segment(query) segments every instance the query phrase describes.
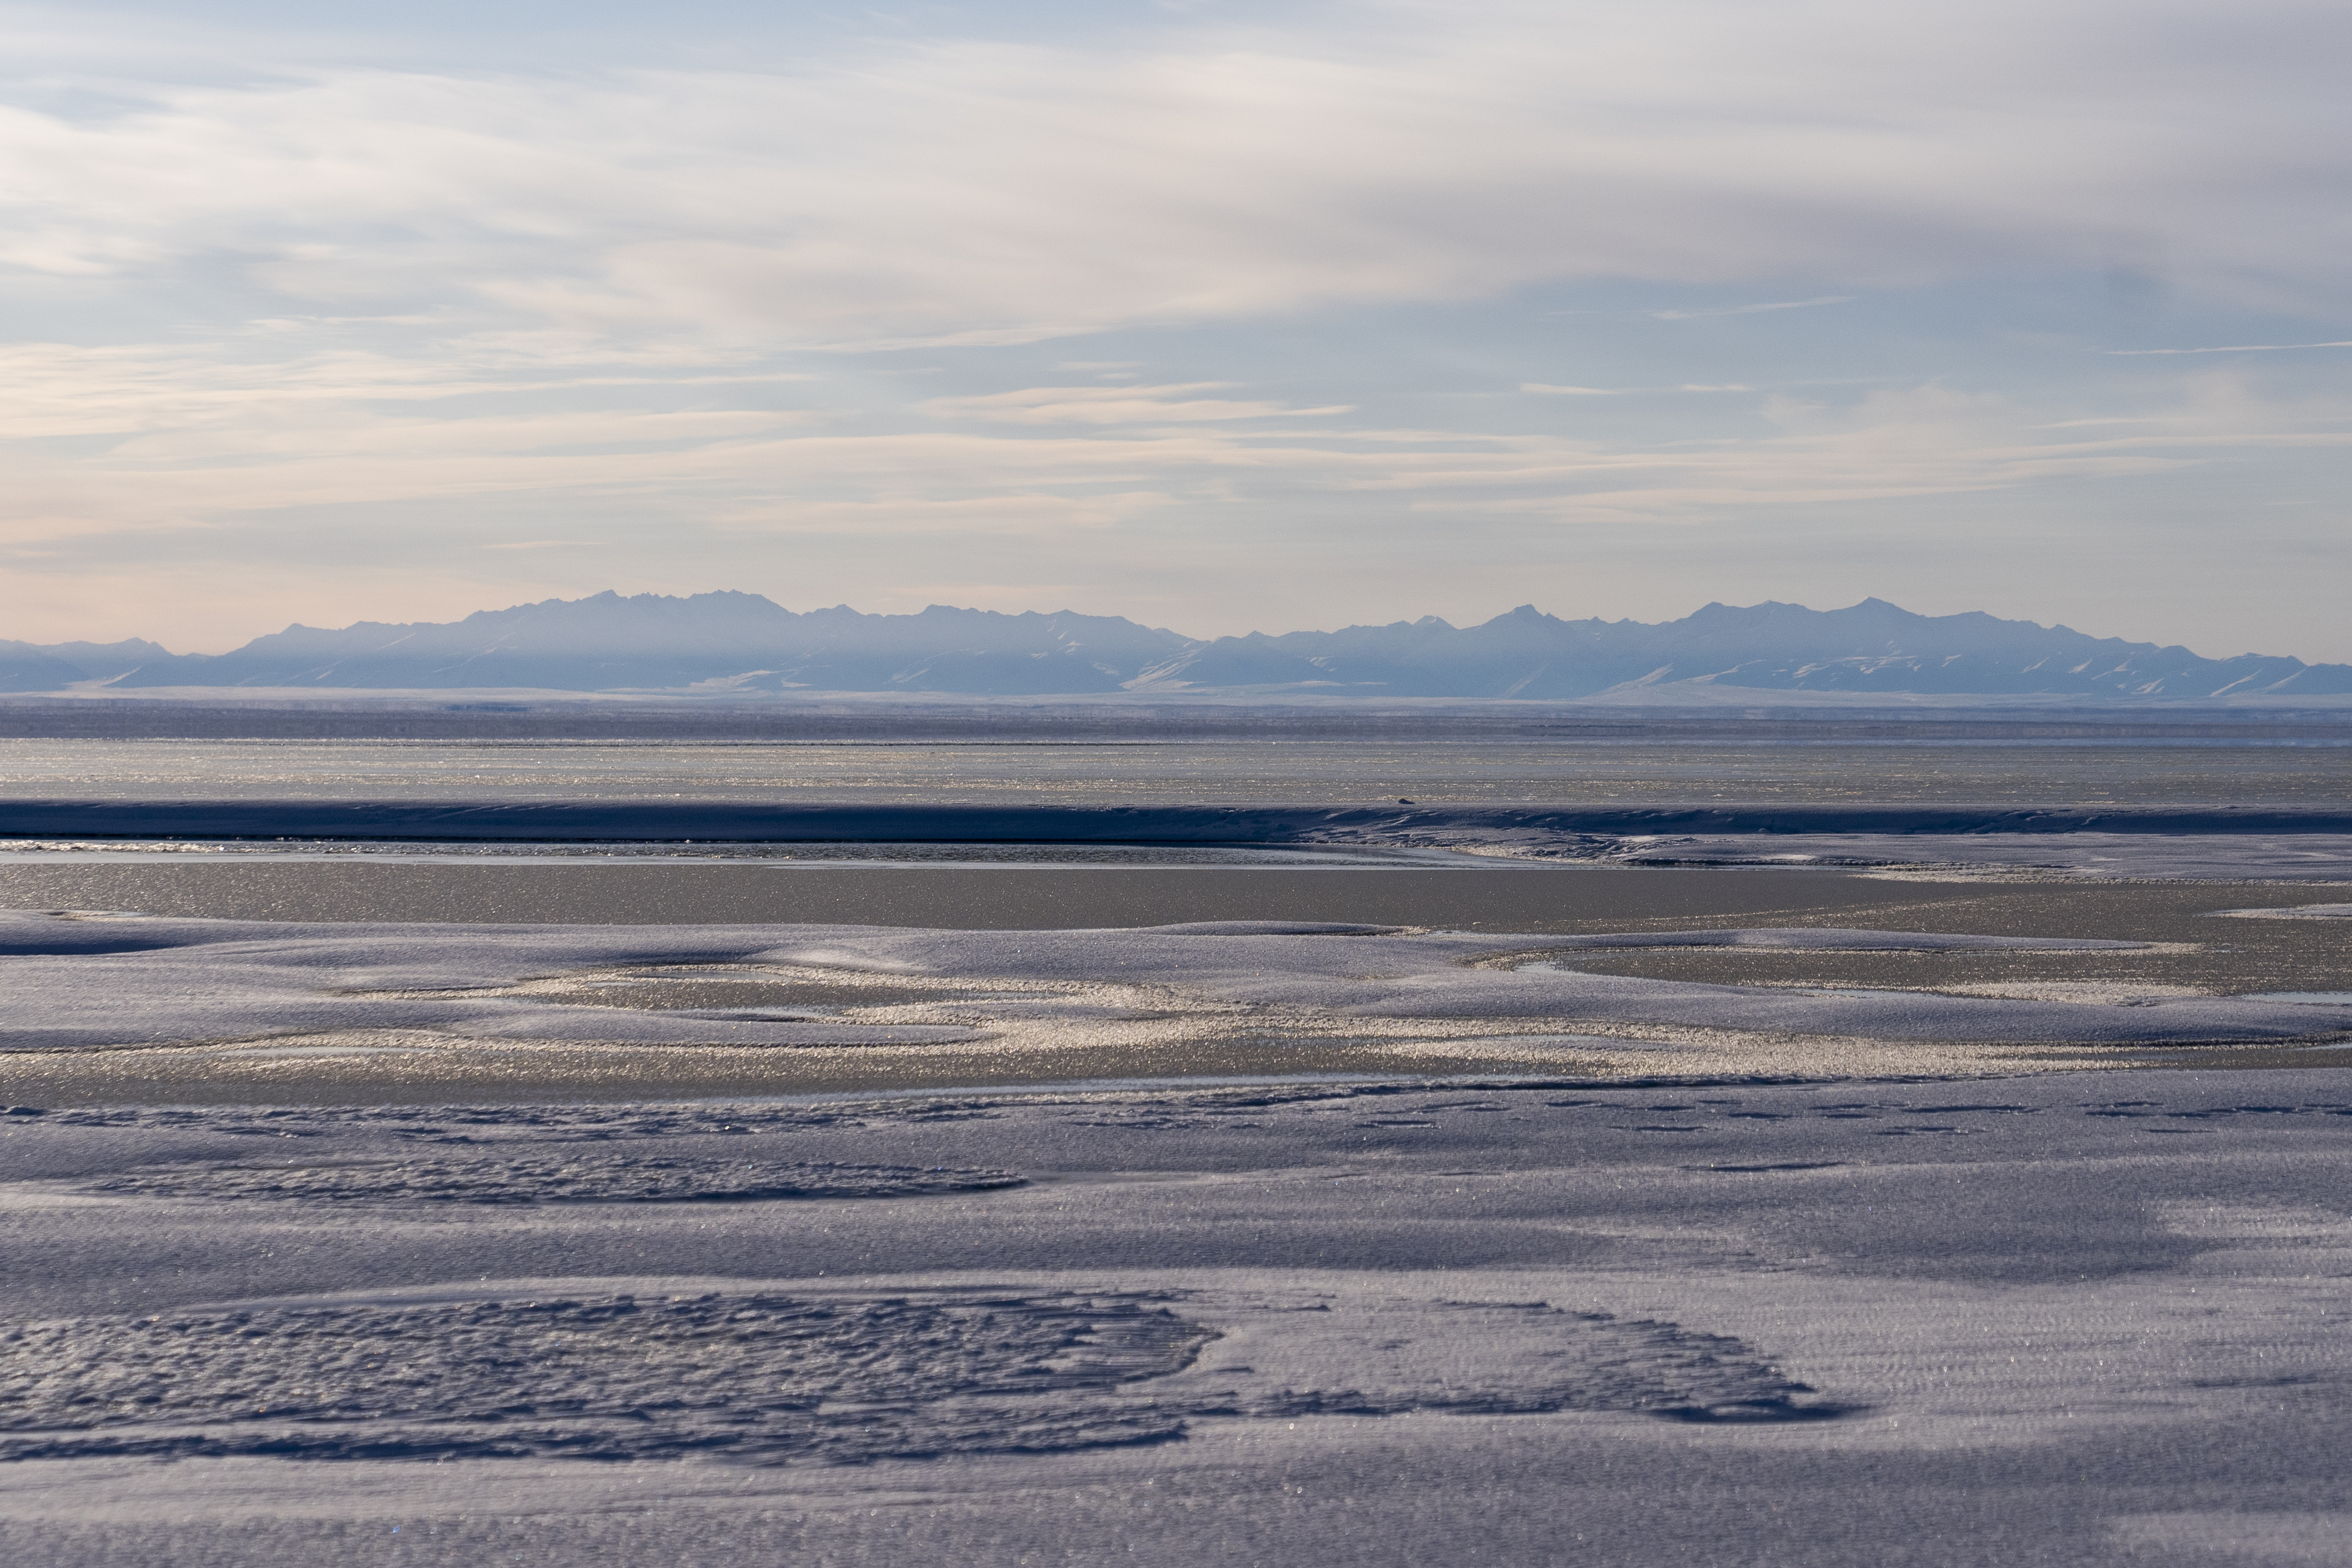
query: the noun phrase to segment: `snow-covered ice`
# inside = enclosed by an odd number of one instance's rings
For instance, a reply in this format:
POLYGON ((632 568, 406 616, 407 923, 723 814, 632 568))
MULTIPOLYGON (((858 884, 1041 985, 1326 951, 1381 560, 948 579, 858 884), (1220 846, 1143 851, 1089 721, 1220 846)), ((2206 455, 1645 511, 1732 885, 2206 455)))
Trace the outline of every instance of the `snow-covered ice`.
POLYGON ((2352 1391, 2352 1213, 2343 1199, 2352 1105, 2335 1072, 2151 1072, 1951 1082, 1592 1086, 1301 1084, 681 1105, 59 1109, 1 1119, 0 1551, 26 1564, 934 1562, 2078 1563, 2328 1561, 2352 1508, 2338 1438, 2352 1391), (778 1175, 691 1202, 642 1174, 662 1162, 778 1175), (515 1202, 517 1174, 566 1172, 552 1202, 515 1202), (974 1174, 915 1188, 853 1173, 974 1174))
POLYGON ((1945 1045, 2181 1046, 2307 1041, 2336 1027, 2308 1007, 2259 997, 2152 990, 1711 984, 1588 972, 1579 956, 1702 950, 1838 954, 2132 955, 2151 946, 2124 941, 1803 927, 1571 935, 1479 934, 1339 925, 1241 921, 1118 930, 983 931, 835 926, 478 926, 174 920, 17 913, 0 916, 10 991, 0 1046, 13 1052, 412 1052, 488 1045, 888 1051, 953 1046, 1035 1053, 1119 1043, 1170 1052, 1255 1040, 1279 1071, 1282 1040, 1414 1045, 1564 1041, 1581 1052, 1711 1053, 1680 1071, 1722 1071, 1738 1065, 1733 1037, 1945 1045))
MULTIPOLYGON (((2325 1563, 2352 1521, 2340 1440, 2352 1397, 2352 1097, 2340 1072, 2352 1005, 2320 986, 2242 994, 2166 979, 2215 911, 2189 899, 2174 941, 1768 924, 1531 934, 1273 920, 1049 932, 833 925, 453 925, 174 919, 100 909, 0 915, 0 1559, 44 1568, 143 1564, 955 1563, 1824 1564, 2325 1563), (896 1092, 788 1093, 803 1063, 900 1062, 975 1076, 896 1092), (536 1101, 543 1061, 625 1061, 638 1088, 536 1101), (59 1091, 93 1064, 207 1092, 59 1091), (1771 970, 1749 984, 1616 972, 1692 964, 1771 970), (2114 1070, 2160 1052, 2167 1062, 2288 1061, 2265 1071, 2114 1070), (698 1100, 642 1085, 709 1081, 721 1061, 737 1089, 698 1100)), ((2296 976, 2326 974, 2327 904, 2275 925, 2217 919, 2217 947, 2299 942, 2296 976)))

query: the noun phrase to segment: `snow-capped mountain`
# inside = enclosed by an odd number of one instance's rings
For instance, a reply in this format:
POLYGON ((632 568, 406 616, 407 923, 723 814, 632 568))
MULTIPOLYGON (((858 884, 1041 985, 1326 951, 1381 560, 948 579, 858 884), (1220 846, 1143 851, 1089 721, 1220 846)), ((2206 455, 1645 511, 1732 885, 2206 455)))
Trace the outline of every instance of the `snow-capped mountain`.
POLYGON ((101 683, 114 689, 197 686, 334 689, 484 689, 908 692, 986 695, 1223 693, 1475 699, 1571 699, 1744 691, 2172 700, 2352 695, 2352 667, 2250 653, 2225 659, 1973 612, 1928 618, 1875 599, 1830 612, 1775 601, 1742 608, 1716 604, 1668 623, 1559 620, 1527 605, 1478 625, 1460 629, 1440 620, 1202 640, 1113 617, 931 607, 915 615, 866 615, 844 606, 794 613, 757 594, 729 591, 678 597, 607 593, 481 612, 455 622, 287 628, 227 653, 173 655, 151 643, 0 644, 0 689, 26 692, 101 683))
POLYGON ((1336 632, 1229 637, 1204 643, 1147 674, 1146 689, 1308 685, 1401 695, 1564 699, 1694 685, 1773 691, 2158 698, 2352 693, 2352 667, 2252 654, 2209 660, 2180 647, 2131 643, 1975 612, 1928 618, 1874 599, 1826 613, 1775 601, 1740 609, 1716 603, 1670 623, 1559 620, 1526 605, 1477 626, 1458 629, 1434 618, 1336 632))

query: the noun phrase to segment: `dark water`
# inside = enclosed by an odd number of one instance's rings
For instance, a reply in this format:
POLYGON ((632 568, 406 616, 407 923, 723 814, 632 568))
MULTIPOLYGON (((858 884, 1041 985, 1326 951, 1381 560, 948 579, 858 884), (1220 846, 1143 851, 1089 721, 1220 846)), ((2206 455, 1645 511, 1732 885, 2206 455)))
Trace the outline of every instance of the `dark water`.
POLYGON ((0 800, 428 800, 1051 804, 1371 802, 1815 802, 2336 806, 2352 804, 2352 745, 2021 742, 1803 743, 1239 740, 1051 744, 351 740, 21 739, 0 739, 0 800))

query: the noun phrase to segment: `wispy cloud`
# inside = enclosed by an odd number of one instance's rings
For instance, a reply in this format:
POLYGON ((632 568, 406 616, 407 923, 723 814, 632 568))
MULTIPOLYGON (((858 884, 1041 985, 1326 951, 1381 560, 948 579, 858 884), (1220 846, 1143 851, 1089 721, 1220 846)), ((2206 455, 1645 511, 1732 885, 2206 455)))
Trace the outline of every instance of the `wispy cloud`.
POLYGON ((1352 404, 1299 408, 1275 402, 1204 398, 1188 394, 1228 389, 1230 382, 1201 382, 1155 386, 1078 387, 1038 387, 973 396, 931 399, 919 405, 921 412, 938 418, 1024 424, 1123 424, 1215 422, 1339 415, 1353 412, 1352 404))
POLYGON ((1674 386, 1637 388, 1598 388, 1536 382, 1523 382, 1518 389, 1524 392, 1550 395, 1591 396, 1629 396, 1682 392, 1745 392, 1756 391, 1754 387, 1742 383, 1685 383, 1674 386))
MULTIPOLYGON (((2191 404, 2114 427, 2000 397, 1927 388, 1838 402, 1769 394, 1759 404, 1772 432, 1646 438, 1332 423, 1345 409, 1204 394, 1235 390, 1230 382, 1031 388, 924 401, 893 412, 894 430, 855 425, 818 413, 710 401, 710 393, 758 390, 753 375, 697 389, 698 406, 563 406, 559 393, 484 413, 461 367, 348 357, 222 371, 202 355, 24 348, 0 366, 0 423, 11 481, 0 546, 39 551, 98 535, 247 527, 267 516, 335 517, 393 505, 514 518, 477 548, 524 554, 614 548, 614 534, 516 525, 551 499, 570 512, 658 511, 671 549, 702 530, 1013 536, 1041 539, 1265 496, 1392 494, 1420 506, 1579 517, 1684 517, 1759 506, 1980 492, 2046 481, 2112 478, 2284 446, 2352 446, 2352 405, 2273 403, 2217 381, 2191 404)), ((1751 389, 1696 384, 1654 391, 1703 394, 1751 389)))
POLYGON ((732 507, 714 519, 719 527, 733 534, 920 538, 950 534, 1004 539, 1068 539, 1071 536, 1100 533, 1180 504, 1179 497, 1159 490, 1123 490, 1066 495, 1035 488, 998 494, 943 496, 915 491, 854 500, 776 499, 732 507))
POLYGON ((2288 344, 2258 344, 2208 347, 2106 350, 2110 355, 2119 357, 2147 357, 2263 352, 2282 352, 2296 350, 2352 348, 2352 340, 2288 344))
MULTIPOLYGON (((2208 58, 2185 47, 2147 71, 2116 63, 2114 25, 2129 16, 2142 59, 2196 19, 2093 2, 2058 8, 1940 0, 1871 20, 1832 0, 1758 10, 1689 0, 1612 23, 1517 5, 1461 16, 1397 6, 1356 31, 1172 27, 1098 49, 964 40, 856 47, 783 68, 567 70, 561 78, 287 67, 230 84, 108 82, 115 112, 76 118, 26 101, 0 114, 11 178, 0 262, 62 282, 101 283, 220 265, 281 302, 346 316, 436 301, 608 331, 680 329, 807 344, 1009 343, 1129 325, 1232 319, 1329 305, 1465 298, 1549 280, 1607 277, 1717 285, 1800 274, 1875 287, 1987 267, 2086 264, 2122 234, 2164 233, 2179 279, 2341 298, 2336 239, 2308 214, 2335 202, 2335 171, 2303 150, 2352 136, 2352 112, 2327 68, 2352 26, 2290 0, 2251 0, 2232 15, 2233 47, 2208 58), (2000 40, 2029 26, 2037 42, 2028 60, 2000 40), (2190 120, 2172 111, 2186 99, 2214 108, 2190 120)), ((1735 307, 1654 312, 1665 319, 1816 308, 1851 298, 1850 289, 1735 307)))
POLYGON ((1759 303, 1723 308, 1669 309, 1648 312, 1654 319, 1663 320, 1682 320, 1713 317, 1732 317, 1808 308, 1849 302, 1858 297, 1852 295, 1832 295, 1799 300, 1759 303))
MULTIPOLYGON (((1069 561, 1099 549, 1092 580, 1151 592, 1181 561, 1222 603, 1238 563, 1287 551, 1319 563, 1269 593, 1411 591, 1575 533, 1883 502, 1872 539, 1910 538, 1896 502, 1999 495, 1973 526, 1997 526, 2020 497, 2076 498, 2135 476, 2228 459, 2248 508, 2279 455, 2342 443, 2347 413, 2271 386, 2198 381, 2212 361, 2149 358, 2126 394, 2053 391, 2045 363, 1913 350, 1954 340, 1923 291, 2053 278, 2161 256, 2169 332, 2221 349, 2118 350, 2124 355, 2268 355, 2262 374, 2282 383, 2351 304, 2337 235, 2352 14, 2304 0, 1663 0, 1650 6, 1281 7, 1243 26, 1181 6, 1147 26, 981 37, 986 25, 766 50, 572 52, 557 65, 429 68, 373 54, 362 34, 122 26, 119 15, 42 13, 0 61, 0 261, 19 319, 46 340, 0 347, 0 587, 19 635, 104 610, 123 631, 152 630, 194 597, 282 622, 270 595, 363 583, 337 602, 368 614, 436 612, 619 580, 704 587, 762 570, 877 602, 908 580, 908 557, 945 581, 1075 581, 1069 561), (1802 317, 1866 296, 1891 363, 1718 359, 1612 347, 1722 338, 1626 320, 1798 317, 1738 339, 1801 340, 1854 322, 1802 317), (1507 347, 1442 342, 1432 322, 1608 304, 1574 333, 1507 347), (1879 385, 1947 379, 1974 389, 1790 397, 1785 389, 1865 370, 1879 385), (2213 324, 2247 303, 2305 326, 2213 324), (1572 369, 1599 386, 1519 379, 1572 369)), ((2116 527, 2101 561, 2180 559, 2116 527)))

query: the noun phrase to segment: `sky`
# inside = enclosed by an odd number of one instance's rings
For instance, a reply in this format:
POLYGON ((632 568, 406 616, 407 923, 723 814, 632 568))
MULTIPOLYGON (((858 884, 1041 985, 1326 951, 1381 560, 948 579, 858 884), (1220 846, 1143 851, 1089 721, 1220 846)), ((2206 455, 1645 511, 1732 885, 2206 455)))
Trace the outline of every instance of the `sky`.
POLYGON ((269 0, 82 0, 70 9, 0 5, 0 638, 145 638, 214 652, 293 622, 438 620, 551 596, 746 589, 793 608, 1083 610, 1207 635, 1442 616, 1466 625, 1528 601, 1559 615, 1667 620, 1714 600, 1978 611, 2198 650, 2352 659, 2352 7, 2278 0, 1982 0, 1429 4, 1024 3, 891 5, 420 0, 390 16, 269 0))

